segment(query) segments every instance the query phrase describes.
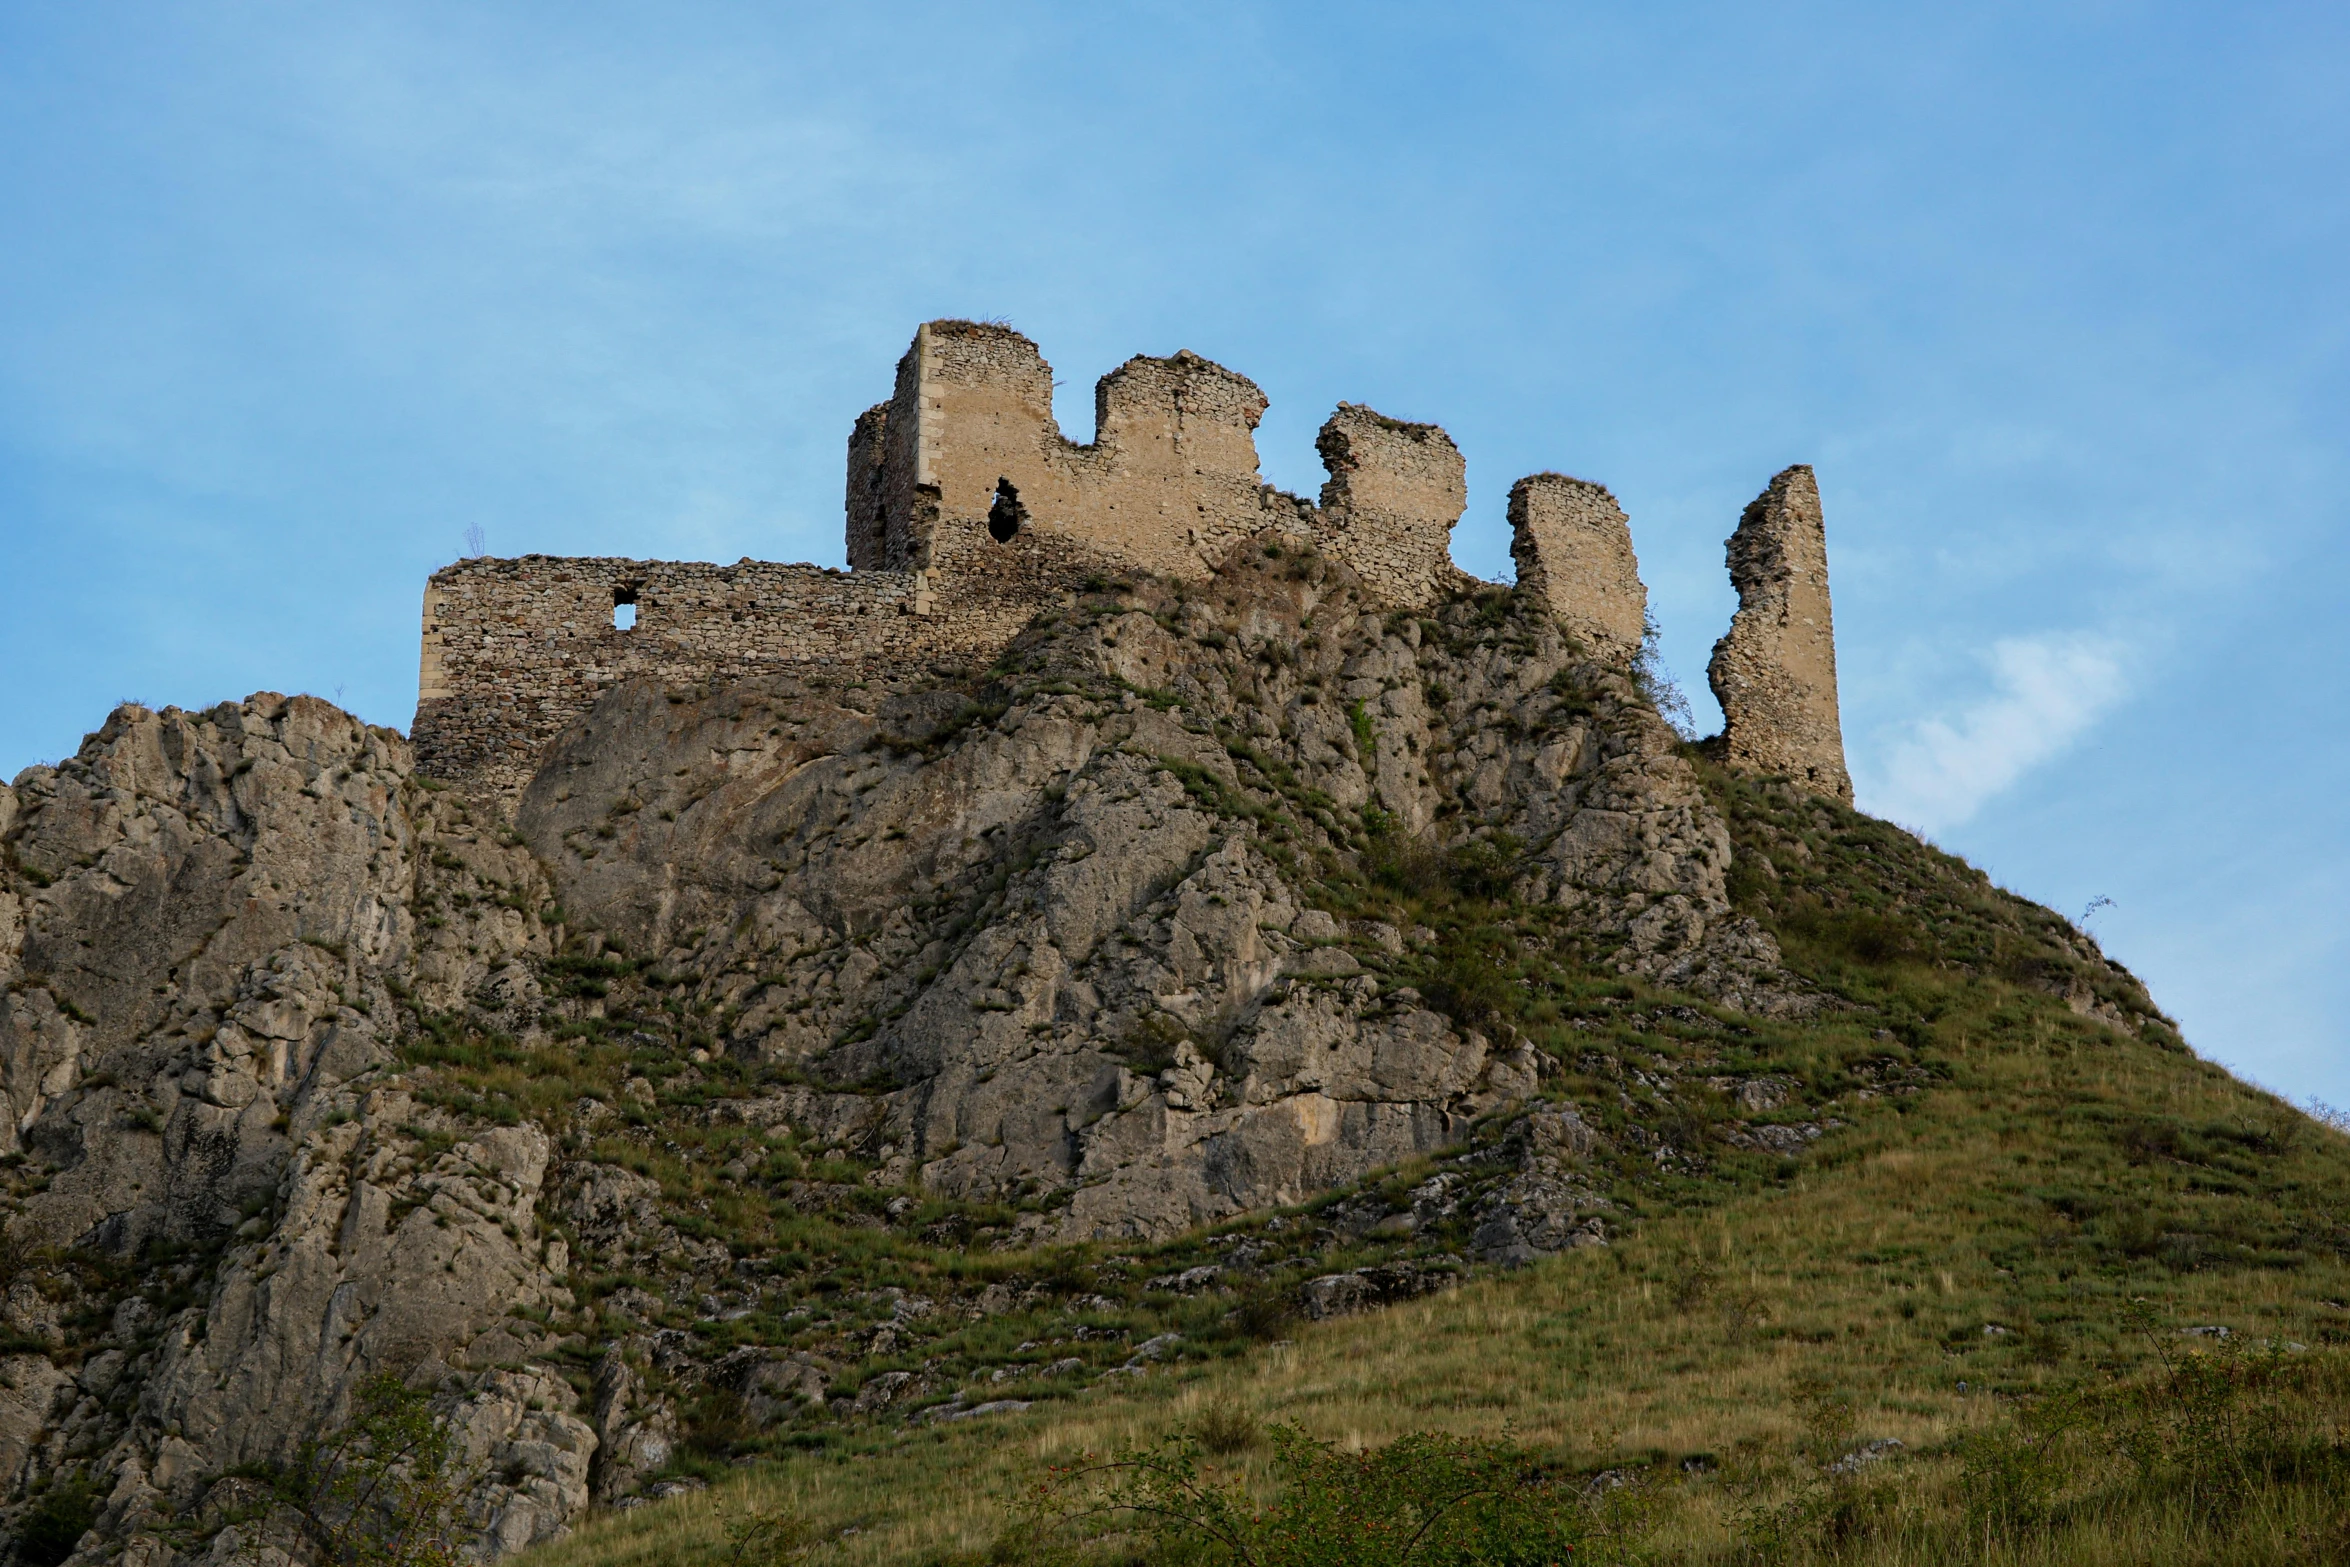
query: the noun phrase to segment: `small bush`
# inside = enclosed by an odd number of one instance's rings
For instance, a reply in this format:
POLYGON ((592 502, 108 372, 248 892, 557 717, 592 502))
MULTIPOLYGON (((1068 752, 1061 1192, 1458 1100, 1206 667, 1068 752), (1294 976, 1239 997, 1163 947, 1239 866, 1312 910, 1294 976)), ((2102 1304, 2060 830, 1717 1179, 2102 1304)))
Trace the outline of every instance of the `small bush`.
POLYGON ((1231 1314, 1231 1322, 1237 1332, 1250 1339, 1267 1342, 1285 1338, 1294 1331, 1298 1318, 1297 1306, 1286 1292, 1275 1289, 1261 1289, 1245 1297, 1231 1314))
POLYGON ((1927 956, 1921 932, 1912 921, 1874 910, 1850 909, 1827 911, 1815 907, 1795 911, 1786 922, 1787 929, 1826 956, 1871 968, 1887 968, 1927 956))
POLYGON ((818 1531, 807 1518, 793 1511, 750 1508, 736 1514, 719 1506, 728 1547, 719 1558, 723 1567, 782 1567, 807 1555, 818 1539, 818 1531))
POLYGON ((1258 1422, 1250 1412, 1236 1402, 1220 1398, 1209 1403, 1193 1422, 1192 1429, 1202 1448, 1208 1453, 1219 1456, 1229 1456, 1243 1451, 1255 1444, 1259 1436, 1258 1422))
POLYGON ((1669 1283, 1669 1299, 1676 1311, 1687 1312, 1702 1304, 1711 1297, 1720 1278, 1719 1271, 1702 1257, 1693 1254, 1684 1258, 1675 1267, 1669 1283))
POLYGON ((1653 618, 1644 616, 1643 640, 1632 667, 1633 685, 1683 741, 1692 741, 1697 738, 1692 710, 1686 697, 1662 660, 1660 630, 1653 618))
POLYGON ((387 1373, 371 1378, 357 1390, 353 1417, 337 1434, 309 1441, 277 1484, 281 1498, 293 1505, 316 1560, 334 1567, 456 1567, 461 1559, 458 1495, 463 1482, 449 1432, 433 1412, 429 1393, 387 1373))
POLYGON ((1467 941, 1450 944, 1440 951, 1434 971, 1423 989, 1430 1004, 1465 1029, 1489 1031, 1508 1014, 1516 1000, 1510 977, 1502 963, 1477 944, 1467 941))
POLYGON ((1137 1073, 1154 1076, 1175 1064, 1178 1047, 1192 1038, 1189 1031, 1165 1013, 1153 1013, 1139 1020, 1111 1049, 1110 1054, 1137 1073))
POLYGON ((16 1559, 26 1567, 56 1567, 72 1554, 79 1540, 95 1521, 98 1499, 96 1489, 87 1479, 78 1477, 51 1485, 29 1506, 19 1525, 16 1559))

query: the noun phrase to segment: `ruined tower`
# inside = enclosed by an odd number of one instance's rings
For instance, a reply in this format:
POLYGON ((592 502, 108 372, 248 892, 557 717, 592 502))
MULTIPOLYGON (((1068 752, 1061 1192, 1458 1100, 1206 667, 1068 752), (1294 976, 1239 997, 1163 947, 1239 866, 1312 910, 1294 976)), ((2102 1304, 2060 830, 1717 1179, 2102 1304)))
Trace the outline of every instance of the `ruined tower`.
POLYGON ((1823 513, 1813 470, 1805 464, 1785 468, 1747 508, 1726 547, 1729 571, 1741 603, 1728 632, 1714 647, 1707 678, 1725 716, 1724 748, 1727 764, 1742 771, 1784 776, 1813 793, 1850 803, 1853 797, 1841 736, 1823 513))
POLYGON ((848 558, 852 570, 915 570, 957 584, 961 603, 1003 579, 1035 576, 1034 551, 1082 551, 1102 561, 1195 577, 1264 523, 1254 430, 1266 407, 1265 395, 1247 378, 1192 353, 1130 359, 1096 383, 1096 440, 1084 446, 1064 437, 1052 408, 1053 374, 1034 342, 1008 327, 964 320, 924 323, 898 366, 894 396, 858 418, 849 445, 847 500, 848 558))
POLYGON ((1646 624, 1646 590, 1639 577, 1627 517, 1610 491, 1602 485, 1547 471, 1520 479, 1509 492, 1508 515, 1519 590, 1540 597, 1560 622, 1597 653, 1628 665, 1641 646, 1646 624))
POLYGON ((1325 549, 1355 570, 1373 591, 1396 605, 1427 603, 1459 575, 1449 556, 1449 534, 1466 506, 1465 465, 1457 446, 1440 426, 1394 420, 1358 404, 1342 403, 1318 433, 1317 446, 1329 475, 1320 495, 1321 520, 1316 530, 1325 549))

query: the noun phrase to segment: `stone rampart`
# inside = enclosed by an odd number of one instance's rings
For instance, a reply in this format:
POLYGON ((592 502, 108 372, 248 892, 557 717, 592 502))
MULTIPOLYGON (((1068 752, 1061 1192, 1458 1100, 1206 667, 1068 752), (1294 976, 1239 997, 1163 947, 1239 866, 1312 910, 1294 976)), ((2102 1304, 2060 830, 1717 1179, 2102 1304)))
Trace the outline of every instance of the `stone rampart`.
POLYGON ((1741 603, 1727 634, 1716 644, 1709 666, 1709 683, 1725 714, 1723 753, 1728 764, 1740 770, 1782 776, 1813 792, 1850 803, 1853 796, 1841 736, 1823 512, 1812 468, 1799 464, 1783 470, 1745 511, 1726 545, 1728 568, 1741 603))
MULTIPOLYGON (((467 559, 434 575, 426 591, 415 740, 424 771, 513 789, 533 772, 547 744, 612 685, 637 675, 690 683, 800 665, 867 673, 926 661, 985 662, 1037 612, 1089 579, 1134 569, 1203 578, 1237 545, 1270 528, 1309 536, 1396 607, 1422 607, 1468 579, 1449 560, 1449 537, 1466 500, 1463 456, 1444 430, 1341 403, 1316 441, 1329 475, 1317 505, 1263 484, 1253 437, 1267 400, 1250 380, 1192 353, 1130 359, 1096 383, 1096 440, 1082 445, 1065 438, 1052 411, 1052 371, 1032 341, 1003 325, 942 320, 923 325, 897 367, 893 397, 857 417, 848 444, 844 515, 849 572, 745 560, 731 566, 602 558, 467 559)), ((1766 521, 1749 556, 1795 552, 1797 589, 1731 549, 1744 605, 1714 675, 1732 718, 1733 761, 1823 767, 1817 672, 1825 658, 1825 742, 1834 752, 1833 788, 1843 788, 1815 491, 1808 490, 1810 526, 1766 521), (1820 636, 1760 629, 1772 591, 1816 617, 1820 636)), ((1513 488, 1510 513, 1521 583, 1598 652, 1628 659, 1639 647, 1646 608, 1624 514, 1604 487, 1541 473, 1513 488)), ((1803 516, 1801 497, 1768 513, 1803 516)))
POLYGON ((504 790, 527 780, 546 744, 611 686, 634 675, 688 681, 744 676, 786 665, 824 663, 855 669, 877 660, 948 656, 956 652, 958 626, 911 614, 915 578, 905 573, 845 573, 812 566, 743 561, 734 565, 532 555, 518 559, 469 558, 432 575, 425 594, 418 708, 412 734, 423 770, 435 776, 475 778, 504 790), (623 609, 635 618, 628 630, 614 624, 623 609))
POLYGON ((1508 515, 1519 589, 1543 599, 1555 617, 1595 651, 1626 664, 1638 653, 1646 630, 1647 593, 1640 579, 1627 516, 1605 486, 1555 473, 1539 473, 1519 480, 1510 491, 1508 515))
POLYGON ((1366 408, 1344 404, 1324 428, 1319 445, 1331 474, 1319 509, 1266 489, 1253 437, 1267 400, 1250 380, 1192 353, 1130 359, 1096 383, 1096 440, 1083 446, 1064 437, 1052 410, 1052 371, 1033 342, 1004 326, 944 320, 924 325, 900 365, 894 397, 860 417, 850 445, 847 504, 853 568, 927 570, 936 592, 973 590, 999 573, 1021 540, 1058 541, 1092 558, 1187 578, 1203 576, 1237 543, 1271 525, 1305 526, 1376 589, 1403 605, 1424 602, 1451 570, 1447 543, 1466 496, 1460 454, 1441 428, 1390 420, 1366 408))

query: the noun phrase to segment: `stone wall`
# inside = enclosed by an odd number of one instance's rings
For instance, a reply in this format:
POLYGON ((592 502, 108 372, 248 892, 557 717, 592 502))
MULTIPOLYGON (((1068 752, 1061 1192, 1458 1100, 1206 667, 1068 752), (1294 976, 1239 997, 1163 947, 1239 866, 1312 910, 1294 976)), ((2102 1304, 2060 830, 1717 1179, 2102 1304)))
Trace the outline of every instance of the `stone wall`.
POLYGON ((1716 644, 1709 667, 1709 683, 1725 714, 1723 749, 1728 764, 1741 770, 1785 777, 1815 793, 1849 803, 1853 797, 1841 737, 1823 512, 1812 468, 1801 464, 1784 469, 1746 510, 1727 545, 1728 568, 1741 603, 1727 634, 1716 644))
POLYGON ((1605 486, 1555 473, 1539 473, 1519 480, 1510 491, 1508 515, 1519 589, 1545 601, 1555 618, 1594 650, 1628 664, 1639 651, 1646 627, 1646 592, 1639 575, 1627 517, 1605 486))
POLYGON ((850 530, 876 539, 879 546, 851 556, 851 565, 986 576, 999 547, 1026 533, 1061 537, 1096 555, 1175 575, 1200 577, 1237 541, 1261 527, 1260 480, 1252 432, 1267 403, 1253 382, 1186 351, 1165 359, 1136 357, 1101 379, 1096 388, 1096 441, 1082 446, 1063 436, 1052 410, 1052 372, 1033 342, 1006 327, 944 320, 923 325, 899 367, 895 395, 860 418, 851 456, 850 530))
POLYGON ((425 594, 418 708, 412 734, 422 768, 433 776, 477 778, 498 788, 520 787, 547 743, 617 681, 639 675, 687 681, 739 676, 782 664, 823 662, 861 668, 874 660, 945 656, 956 652, 960 627, 912 614, 916 579, 909 573, 845 573, 812 566, 743 561, 732 565, 533 555, 517 559, 469 558, 432 575, 425 594), (633 607, 633 628, 615 628, 616 607, 633 607))
MULTIPOLYGON (((1004 325, 938 320, 922 326, 897 367, 893 396, 857 417, 848 443, 844 516, 849 572, 744 560, 732 566, 599 558, 470 559, 435 574, 426 590, 415 741, 423 771, 512 791, 531 775, 549 742, 615 683, 638 675, 691 684, 790 665, 820 665, 857 673, 989 660, 1040 610, 1090 579, 1137 569, 1197 580, 1242 542, 1270 528, 1307 535, 1391 606, 1422 607, 1468 579, 1449 560, 1449 537, 1466 501, 1463 456, 1444 430, 1341 403, 1316 440, 1329 475, 1317 505, 1263 484, 1253 436, 1267 400, 1249 379, 1191 353, 1130 359, 1096 383, 1096 440, 1083 446, 1064 437, 1052 410, 1053 373, 1034 343, 1004 325), (615 627, 615 605, 634 606, 635 626, 615 627)), ((1730 548, 1743 608, 1713 662, 1734 765, 1785 773, 1849 798, 1837 727, 1823 541, 1810 469, 1789 469, 1749 512, 1730 548)), ((1629 661, 1640 645, 1647 605, 1623 511, 1603 486, 1540 473, 1513 487, 1509 512, 1521 583, 1592 648, 1629 661)))
POLYGON ((1376 594, 1398 605, 1427 603, 1460 576, 1449 556, 1449 535, 1465 507, 1465 466, 1458 448, 1439 426, 1396 421, 1359 405, 1342 403, 1318 434, 1317 447, 1331 478, 1323 485, 1317 531, 1329 551, 1352 567, 1376 594))
POLYGON ((640 674, 694 682, 780 665, 826 663, 859 670, 927 658, 990 658, 1040 609, 1089 578, 1138 568, 1180 577, 1204 578, 1234 546, 1271 526, 1310 533, 1393 603, 1425 603, 1451 571, 1446 542, 1463 500, 1461 456, 1444 432, 1343 404, 1321 437, 1332 475, 1320 509, 1263 485, 1253 437, 1267 400, 1250 380, 1192 353, 1130 359, 1096 384, 1096 441, 1083 446, 1064 437, 1052 412, 1052 371, 1032 341, 1004 326, 961 321, 927 322, 898 366, 893 397, 858 416, 849 439, 843 508, 849 573, 745 560, 733 566, 561 557, 465 561, 434 575, 425 595, 416 742, 426 772, 517 787, 550 740, 617 681, 640 674), (615 604, 634 605, 636 626, 614 627, 615 604))

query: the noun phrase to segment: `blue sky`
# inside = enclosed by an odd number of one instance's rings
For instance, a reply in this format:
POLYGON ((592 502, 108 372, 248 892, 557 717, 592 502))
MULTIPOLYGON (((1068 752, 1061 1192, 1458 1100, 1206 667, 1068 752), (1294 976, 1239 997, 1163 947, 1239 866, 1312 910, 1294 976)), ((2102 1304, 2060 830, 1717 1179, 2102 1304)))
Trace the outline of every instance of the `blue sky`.
POLYGON ((1009 317, 1056 365, 1065 426, 1090 434, 1092 380, 1130 354, 1191 348, 1253 376, 1273 400, 1259 438, 1269 479, 1311 493, 1313 431, 1341 397, 1448 427, 1467 455, 1472 490, 1455 557, 1489 576, 1507 569, 1503 495, 1518 474, 1553 467, 1609 483, 1626 505, 1670 660, 1708 724, 1703 661, 1733 608, 1721 548, 1741 506, 1786 462, 1817 464, 1828 512, 1848 742, 1864 807, 1920 828, 2010 886, 2089 922, 2211 1056, 2291 1096, 2350 1102, 2350 728, 2343 591, 2350 574, 2350 13, 2337 6, 949 5, 131 5, 0 7, 0 775, 68 753, 119 698, 195 706, 261 689, 314 691, 403 729, 413 709, 420 585, 479 526, 491 551, 840 561, 843 442, 922 318, 1009 317))

